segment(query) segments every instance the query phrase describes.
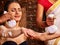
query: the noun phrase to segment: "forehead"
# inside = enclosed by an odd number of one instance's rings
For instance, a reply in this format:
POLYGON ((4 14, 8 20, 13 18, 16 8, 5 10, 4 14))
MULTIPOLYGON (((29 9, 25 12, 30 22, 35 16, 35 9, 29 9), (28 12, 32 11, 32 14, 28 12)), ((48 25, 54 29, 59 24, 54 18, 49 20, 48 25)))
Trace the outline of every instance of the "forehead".
POLYGON ((21 5, 20 7, 19 3, 14 2, 10 4, 8 8, 21 8, 21 5))

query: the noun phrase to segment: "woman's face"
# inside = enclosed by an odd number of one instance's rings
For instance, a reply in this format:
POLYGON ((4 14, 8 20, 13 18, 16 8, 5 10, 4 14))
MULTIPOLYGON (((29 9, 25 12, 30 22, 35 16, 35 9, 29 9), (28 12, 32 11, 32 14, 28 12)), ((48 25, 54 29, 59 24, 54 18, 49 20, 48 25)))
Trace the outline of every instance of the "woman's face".
POLYGON ((8 8, 8 12, 10 13, 12 19, 17 20, 15 21, 20 21, 22 16, 22 12, 21 8, 19 4, 15 2, 14 2, 10 4, 8 8))

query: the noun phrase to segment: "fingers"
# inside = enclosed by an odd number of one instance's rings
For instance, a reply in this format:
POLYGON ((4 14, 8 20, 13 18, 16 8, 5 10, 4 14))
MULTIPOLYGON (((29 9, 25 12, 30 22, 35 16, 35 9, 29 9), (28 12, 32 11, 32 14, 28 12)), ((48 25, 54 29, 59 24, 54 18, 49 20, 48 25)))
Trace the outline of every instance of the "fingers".
POLYGON ((6 21, 10 19, 10 16, 8 12, 6 13, 2 16, 2 20, 4 17, 4 21, 6 21))
POLYGON ((31 29, 23 28, 22 26, 22 30, 26 37, 33 39, 34 36, 32 35, 34 35, 32 30, 31 29))
POLYGON ((8 33, 8 31, 7 30, 3 30, 2 33, 2 34, 3 37, 7 37, 8 33))
POLYGON ((37 35, 38 34, 34 31, 30 29, 24 28, 22 26, 22 30, 26 37, 30 38, 31 39, 36 39, 37 35))
POLYGON ((23 27, 22 26, 22 31, 26 37, 29 37, 27 33, 28 29, 23 27))
POLYGON ((29 29, 27 32, 28 35, 32 37, 35 37, 36 33, 34 31, 29 29))
POLYGON ((10 12, 4 11, 4 16, 5 14, 7 19, 11 19, 12 18, 12 14, 10 12))
POLYGON ((36 39, 38 37, 38 33, 30 29, 27 31, 28 36, 29 34, 30 39, 36 39))

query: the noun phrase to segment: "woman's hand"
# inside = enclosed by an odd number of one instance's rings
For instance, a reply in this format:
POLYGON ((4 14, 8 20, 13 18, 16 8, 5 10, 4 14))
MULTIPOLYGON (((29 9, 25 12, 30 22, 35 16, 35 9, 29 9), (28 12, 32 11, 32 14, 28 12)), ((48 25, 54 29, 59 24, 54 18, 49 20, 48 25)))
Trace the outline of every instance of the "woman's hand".
POLYGON ((23 27, 22 26, 22 31, 26 37, 29 37, 27 33, 28 29, 23 27))
POLYGON ((8 30, 0 30, 1 32, 1 37, 9 37, 8 34, 8 30))

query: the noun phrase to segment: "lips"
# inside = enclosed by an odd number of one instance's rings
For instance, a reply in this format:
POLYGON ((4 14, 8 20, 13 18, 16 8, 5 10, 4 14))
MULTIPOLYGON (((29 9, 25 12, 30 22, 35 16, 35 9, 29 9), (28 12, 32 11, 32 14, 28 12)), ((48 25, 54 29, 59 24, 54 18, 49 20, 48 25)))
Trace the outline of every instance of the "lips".
POLYGON ((21 16, 16 16, 14 17, 19 18, 21 16))

